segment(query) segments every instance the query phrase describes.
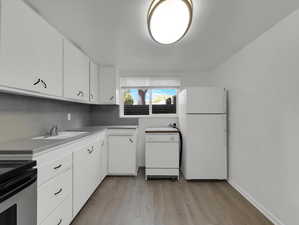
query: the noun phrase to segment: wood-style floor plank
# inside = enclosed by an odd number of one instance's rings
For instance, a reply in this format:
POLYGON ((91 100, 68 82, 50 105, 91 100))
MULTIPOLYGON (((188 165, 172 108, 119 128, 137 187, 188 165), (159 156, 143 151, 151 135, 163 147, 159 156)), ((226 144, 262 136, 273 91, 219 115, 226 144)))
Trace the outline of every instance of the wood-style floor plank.
POLYGON ((153 180, 145 181, 140 172, 139 177, 110 177, 106 178, 74 220, 72 225, 274 225, 253 206, 226 182, 209 182, 205 181, 189 182, 182 180, 178 181, 164 180, 153 180))

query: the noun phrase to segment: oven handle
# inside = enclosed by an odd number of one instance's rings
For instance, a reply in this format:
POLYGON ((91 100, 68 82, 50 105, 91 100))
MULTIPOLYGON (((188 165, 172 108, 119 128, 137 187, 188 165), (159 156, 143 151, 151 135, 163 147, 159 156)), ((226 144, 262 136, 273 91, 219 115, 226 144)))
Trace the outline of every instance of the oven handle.
POLYGON ((34 169, 30 171, 29 176, 28 175, 23 177, 25 180, 20 184, 15 187, 14 185, 19 182, 21 181, 19 180, 18 180, 14 183, 7 187, 8 188, 12 186, 12 189, 7 191, 4 192, 6 193, 0 193, 0 203, 9 198, 15 195, 23 190, 32 184, 36 182, 37 178, 37 169, 34 169))

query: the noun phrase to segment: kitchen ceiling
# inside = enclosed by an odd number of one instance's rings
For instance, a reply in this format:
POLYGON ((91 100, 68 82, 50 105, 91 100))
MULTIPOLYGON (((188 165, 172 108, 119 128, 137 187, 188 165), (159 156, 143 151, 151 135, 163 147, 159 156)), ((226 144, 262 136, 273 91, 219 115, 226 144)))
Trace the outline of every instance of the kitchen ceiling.
POLYGON ((299 0, 193 0, 194 6, 194 18, 190 29, 186 36, 178 44, 162 46, 158 44, 151 39, 147 29, 146 16, 151 0, 26 0, 36 9, 53 25, 64 34, 80 46, 101 65, 117 65, 121 70, 134 71, 188 71, 207 70, 216 66, 248 43, 256 38, 280 20, 298 8, 299 0))

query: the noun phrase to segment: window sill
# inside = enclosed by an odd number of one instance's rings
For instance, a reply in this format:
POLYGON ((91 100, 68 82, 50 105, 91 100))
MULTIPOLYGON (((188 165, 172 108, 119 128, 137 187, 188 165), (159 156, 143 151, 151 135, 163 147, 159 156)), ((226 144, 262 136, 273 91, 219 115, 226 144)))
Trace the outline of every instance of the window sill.
POLYGON ((178 115, 176 114, 158 114, 154 115, 120 115, 120 118, 178 118, 178 115))

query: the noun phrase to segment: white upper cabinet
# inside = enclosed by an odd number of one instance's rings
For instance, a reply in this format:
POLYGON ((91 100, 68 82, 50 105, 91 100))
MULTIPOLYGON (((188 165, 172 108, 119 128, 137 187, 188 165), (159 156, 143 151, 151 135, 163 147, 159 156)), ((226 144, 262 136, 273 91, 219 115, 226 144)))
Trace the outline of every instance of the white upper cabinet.
POLYGON ((90 94, 89 98, 91 103, 98 103, 98 65, 96 64, 92 61, 90 61, 90 94))
POLYGON ((89 101, 89 58, 79 49, 75 46, 68 40, 64 39, 64 97, 79 100, 85 101, 89 101))
POLYGON ((106 66, 100 68, 99 79, 99 103, 102 104, 118 104, 117 94, 118 90, 118 79, 117 72, 116 68, 108 66, 106 66))
POLYGON ((19 89, 28 90, 58 96, 62 96, 63 86, 63 76, 62 72, 63 64, 63 60, 62 49, 63 39, 61 35, 34 11, 21 0, 2 0, 1 9, 1 64, 0 85, 19 89))

